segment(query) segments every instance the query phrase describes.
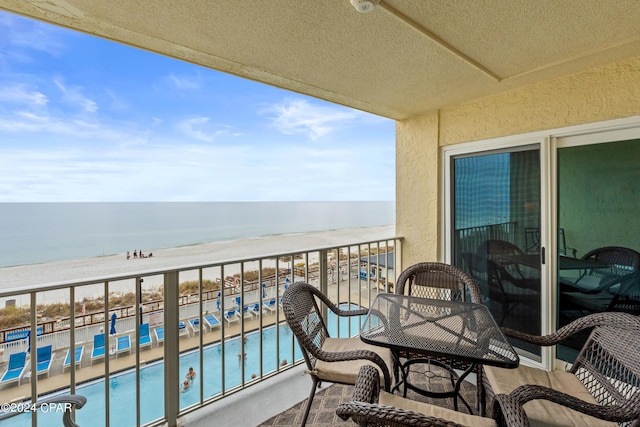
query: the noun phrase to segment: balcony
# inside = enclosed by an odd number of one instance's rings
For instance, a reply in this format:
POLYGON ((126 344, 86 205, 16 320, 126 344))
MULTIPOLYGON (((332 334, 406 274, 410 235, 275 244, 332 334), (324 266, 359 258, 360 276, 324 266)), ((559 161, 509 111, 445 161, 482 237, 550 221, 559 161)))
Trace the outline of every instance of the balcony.
MULTIPOLYGON (((388 291, 395 280, 402 238, 389 235, 371 240, 329 242, 327 246, 270 253, 249 258, 238 258, 165 269, 149 270, 82 280, 70 280, 0 293, 0 300, 13 300, 16 306, 5 307, 5 322, 10 316, 26 318, 0 330, 0 359, 3 373, 13 354, 28 352, 27 361, 18 381, 0 384, 0 401, 18 404, 57 393, 90 394, 87 406, 76 414, 80 425, 95 425, 95 419, 105 419, 104 425, 161 425, 179 418, 196 419, 198 414, 254 394, 286 377, 298 382, 305 367, 292 335, 287 330, 278 302, 283 291, 290 282, 305 281, 319 287, 335 302, 365 307, 378 292, 388 291), (31 348, 52 348, 51 367, 38 373, 31 348), (198 374, 187 392, 181 394, 178 387, 190 365, 198 374), (104 337, 104 355, 91 357, 98 337, 104 337), (151 386, 155 396, 150 401, 147 380, 152 375, 157 383, 151 386), (71 361, 74 350, 80 354, 75 366, 71 361), (148 329, 150 345, 142 339, 148 329)), ((38 426, 59 425, 59 414, 38 413, 38 426)), ((342 336, 357 334, 359 325, 335 323, 336 332, 342 336)), ((304 394, 295 396, 286 409, 308 393, 306 382, 304 394)), ((264 419, 277 414, 265 411, 264 419)), ((28 413, 11 420, 29 418, 28 413)))

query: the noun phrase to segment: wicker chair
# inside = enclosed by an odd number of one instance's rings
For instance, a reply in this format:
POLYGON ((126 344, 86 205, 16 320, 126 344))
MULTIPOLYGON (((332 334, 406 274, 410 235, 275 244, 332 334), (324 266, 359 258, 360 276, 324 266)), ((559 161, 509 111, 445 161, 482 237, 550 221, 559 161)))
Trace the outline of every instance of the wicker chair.
POLYGON ((584 255, 581 259, 607 264, 609 268, 599 269, 593 269, 586 272, 577 279, 564 277, 560 279, 562 304, 564 310, 576 309, 585 314, 603 311, 623 311, 636 315, 640 315, 640 253, 632 249, 621 247, 601 247, 593 250, 584 255))
POLYGON ((377 370, 369 366, 363 366, 359 373, 351 401, 338 406, 336 413, 344 420, 350 418, 358 425, 364 427, 390 426, 395 427, 405 426, 422 427, 462 427, 529 426, 528 421, 522 408, 512 397, 505 395, 499 395, 495 398, 496 406, 493 412, 497 417, 494 419, 465 414, 441 407, 407 399, 379 390, 379 374, 377 370))
POLYGON ((538 309, 540 305, 540 294, 537 290, 540 286, 540 279, 523 279, 510 273, 506 267, 478 253, 467 253, 462 254, 463 260, 469 272, 477 281, 484 295, 489 297, 489 306, 499 325, 503 325, 509 315, 518 305, 522 305, 538 309))
POLYGON ((411 266, 402 271, 396 282, 394 293, 433 299, 443 299, 461 301, 469 300, 475 303, 482 303, 482 294, 475 280, 463 271, 454 266, 446 264, 434 262, 423 262, 411 266))
MULTIPOLYGON (((78 395, 65 395, 61 396, 56 396, 40 400, 35 404, 35 408, 39 408, 45 405, 53 405, 57 408, 65 408, 62 414, 63 426, 66 427, 80 427, 75 422, 72 417, 74 409, 81 409, 85 404, 87 400, 84 396, 78 395)), ((5 412, 0 415, 0 421, 22 414, 27 411, 27 409, 15 412, 5 412)), ((28 411, 31 411, 31 407, 27 406, 28 411)), ((49 409, 49 412, 53 412, 53 409, 49 409)))
MULTIPOLYGON (((483 302, 481 291, 475 280, 466 273, 455 266, 436 262, 422 262, 411 266, 402 271, 396 282, 394 293, 399 294, 434 299, 457 301, 469 301, 479 304, 483 302)), ((445 364, 453 369, 465 370, 469 368, 469 364, 464 362, 445 358, 431 358, 438 364, 445 364)), ((481 397, 482 388, 478 388, 477 402, 479 406, 485 398, 481 397)), ((402 353, 401 357, 409 358, 414 356, 402 353)), ((476 374, 481 376, 481 369, 477 369, 476 374)), ((483 407, 479 407, 483 412, 483 407)))
MULTIPOLYGON (((513 261, 510 262, 504 259, 510 256, 520 257, 525 255, 524 251, 516 245, 507 241, 494 239, 490 239, 481 243, 477 248, 476 253, 499 264, 510 274, 520 279, 529 279, 518 263, 513 261)), ((540 274, 536 272, 536 279, 540 274)))
POLYGON ((357 316, 367 314, 368 309, 348 310, 343 310, 336 306, 322 293, 316 288, 304 282, 297 282, 289 286, 282 296, 282 308, 288 324, 299 343, 313 383, 301 425, 305 425, 317 387, 323 381, 354 385, 356 380, 359 369, 362 365, 369 364, 377 367, 383 375, 385 391, 390 389, 391 381, 389 366, 393 366, 393 359, 388 349, 368 345, 362 342, 359 337, 345 338, 330 338, 321 307, 325 306, 338 316, 357 316))
POLYGON ((626 313, 597 313, 578 319, 547 336, 533 336, 505 329, 505 335, 538 345, 547 346, 554 345, 582 330, 593 327, 592 332, 569 371, 546 371, 521 365, 516 371, 484 366, 483 382, 489 402, 496 394, 509 393, 524 409, 532 426, 538 425, 551 426, 582 425, 591 426, 624 424, 636 426, 640 425, 640 359, 637 354, 640 347, 640 318, 626 313))

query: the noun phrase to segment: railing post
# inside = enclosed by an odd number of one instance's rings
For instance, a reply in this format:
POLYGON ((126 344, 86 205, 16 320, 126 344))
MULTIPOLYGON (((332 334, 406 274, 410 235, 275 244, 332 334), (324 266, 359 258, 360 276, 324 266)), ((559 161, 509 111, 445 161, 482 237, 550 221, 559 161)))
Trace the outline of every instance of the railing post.
POLYGON ((178 272, 175 271, 164 274, 164 328, 165 333, 164 356, 164 395, 165 417, 167 421, 167 427, 177 427, 177 417, 179 410, 179 337, 178 333, 179 311, 178 300, 179 292, 179 287, 178 272))
POLYGON ((328 295, 328 263, 327 261, 328 251, 325 249, 319 251, 319 274, 318 278, 319 282, 319 288, 324 295, 328 295))

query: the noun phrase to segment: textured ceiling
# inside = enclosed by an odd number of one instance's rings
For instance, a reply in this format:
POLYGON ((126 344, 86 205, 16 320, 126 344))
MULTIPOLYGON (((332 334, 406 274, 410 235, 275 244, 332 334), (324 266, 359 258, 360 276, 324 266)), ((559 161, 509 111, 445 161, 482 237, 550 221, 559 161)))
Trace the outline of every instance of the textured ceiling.
POLYGON ((640 54, 640 1, 636 0, 484 0, 382 0, 378 7, 368 14, 359 14, 347 0, 187 0, 0 0, 0 8, 248 78, 396 119, 402 119, 531 83, 581 71, 597 65, 640 54))

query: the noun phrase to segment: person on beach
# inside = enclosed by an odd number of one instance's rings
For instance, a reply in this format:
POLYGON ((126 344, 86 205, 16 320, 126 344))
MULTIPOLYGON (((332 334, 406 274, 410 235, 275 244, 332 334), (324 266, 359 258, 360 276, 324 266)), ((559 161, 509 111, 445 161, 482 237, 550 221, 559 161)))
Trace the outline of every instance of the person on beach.
POLYGON ((130 253, 128 250, 126 253, 126 258, 127 260, 130 259, 130 253))
POLYGON ((193 368, 194 367, 190 367, 185 377, 189 382, 191 382, 196 379, 196 374, 193 368))
POLYGON ((134 259, 136 259, 138 257, 137 250, 134 250, 133 256, 134 254, 134 259))

